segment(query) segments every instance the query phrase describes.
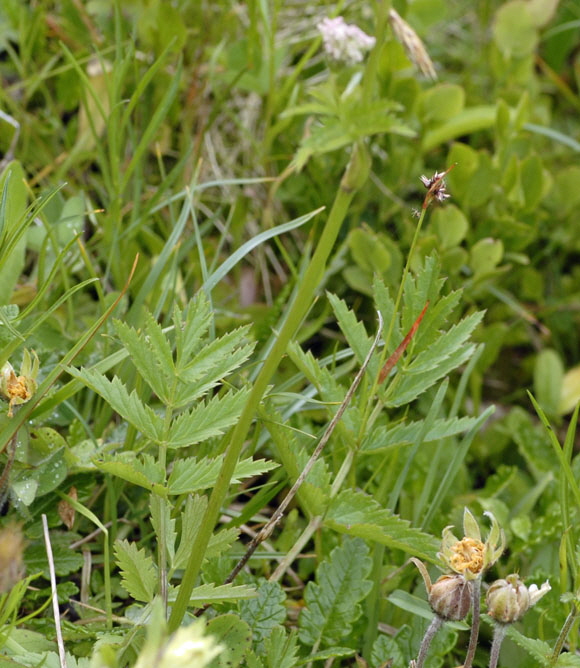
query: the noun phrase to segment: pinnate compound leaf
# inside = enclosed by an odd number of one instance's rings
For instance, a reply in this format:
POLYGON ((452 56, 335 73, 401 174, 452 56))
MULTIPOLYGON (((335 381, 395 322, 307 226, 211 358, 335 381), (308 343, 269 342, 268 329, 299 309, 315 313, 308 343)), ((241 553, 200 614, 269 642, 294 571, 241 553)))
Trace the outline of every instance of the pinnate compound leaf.
POLYGON ((267 668, 293 668, 297 665, 296 662, 298 653, 297 634, 294 629, 288 634, 283 626, 274 626, 269 636, 265 639, 266 661, 267 668))
POLYGON ((153 599, 157 583, 156 567, 151 556, 147 554, 144 549, 138 549, 135 543, 130 543, 126 540, 116 541, 114 548, 116 560, 122 575, 122 585, 125 589, 135 600, 149 602, 153 599))
MULTIPOLYGON (((207 489, 214 486, 221 467, 221 459, 212 459, 206 458, 199 460, 194 457, 176 460, 169 478, 168 485, 170 494, 180 494, 189 493, 203 489, 207 489)), ((261 459, 257 460, 248 458, 238 462, 231 483, 238 483, 244 478, 256 476, 278 467, 276 463, 261 459)))
POLYGON ((262 641, 269 636, 273 629, 284 622, 286 618, 286 608, 284 604, 286 596, 281 586, 276 582, 271 582, 265 581, 259 586, 257 598, 240 603, 240 617, 249 624, 252 629, 254 640, 258 642, 262 641))
POLYGON ((119 378, 115 377, 110 381, 102 374, 92 369, 82 368, 78 370, 68 366, 67 371, 73 376, 84 383, 104 398, 117 413, 131 424, 145 436, 158 444, 162 440, 163 426, 163 421, 151 408, 143 403, 135 391, 129 393, 125 386, 119 378))
POLYGON ((410 526, 409 522, 393 514, 389 510, 382 508, 378 502, 364 493, 352 490, 345 490, 332 500, 324 522, 326 526, 339 532, 377 542, 395 549, 400 549, 409 554, 436 563, 436 553, 440 546, 439 542, 432 536, 410 526))
POLYGON ((167 340, 160 327, 151 314, 146 311, 146 334, 138 331, 121 321, 115 321, 114 325, 119 338, 128 352, 133 363, 141 376, 162 401, 169 404, 171 399, 169 391, 173 374, 173 363, 171 349, 167 340))
MULTIPOLYGON (((413 421, 407 424, 401 423, 389 428, 382 425, 376 428, 364 439, 361 450, 369 452, 382 449, 415 443, 419 437, 423 428, 424 420, 419 421, 413 421)), ((478 418, 468 417, 461 418, 437 419, 422 440, 423 443, 428 443, 469 431, 478 422, 478 418)))
POLYGON ((246 342, 246 337, 249 327, 241 327, 228 333, 206 345, 191 359, 186 364, 179 367, 177 373, 181 383, 176 396, 174 406, 181 407, 203 395, 213 388, 225 377, 244 363, 252 353, 254 344, 246 342))
POLYGON ((302 612, 299 619, 299 639, 306 645, 312 647, 320 642, 324 646, 334 645, 350 633, 353 623, 360 617, 362 610, 359 603, 370 591, 373 583, 366 579, 371 569, 372 561, 369 556, 369 548, 362 540, 348 539, 332 551, 329 560, 321 563, 317 570, 315 582, 309 582, 305 591, 306 608, 302 612))
POLYGON ((244 389, 236 392, 229 392, 222 397, 216 396, 206 403, 199 403, 190 411, 183 413, 174 420, 170 428, 167 446, 171 448, 177 448, 192 445, 217 436, 221 436, 229 427, 236 423, 247 399, 248 391, 244 389))

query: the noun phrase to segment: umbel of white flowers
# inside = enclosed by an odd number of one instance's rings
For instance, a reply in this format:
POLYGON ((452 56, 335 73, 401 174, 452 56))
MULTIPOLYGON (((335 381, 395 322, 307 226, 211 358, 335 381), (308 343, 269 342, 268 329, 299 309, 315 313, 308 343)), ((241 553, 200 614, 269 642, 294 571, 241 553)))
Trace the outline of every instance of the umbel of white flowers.
POLYGON ((331 59, 348 65, 352 65, 362 61, 365 53, 374 47, 376 41, 374 37, 368 35, 354 24, 346 24, 343 17, 339 17, 333 18, 326 18, 316 25, 322 36, 324 48, 325 52, 331 59))

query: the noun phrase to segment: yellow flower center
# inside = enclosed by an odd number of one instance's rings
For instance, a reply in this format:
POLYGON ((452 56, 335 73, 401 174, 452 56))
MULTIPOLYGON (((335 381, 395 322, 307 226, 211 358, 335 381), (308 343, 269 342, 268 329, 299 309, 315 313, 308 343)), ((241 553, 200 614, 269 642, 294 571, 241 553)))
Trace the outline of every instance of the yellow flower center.
POLYGON ((449 561, 451 568, 458 573, 463 573, 466 571, 477 574, 482 571, 484 563, 484 554, 485 546, 481 541, 470 538, 464 538, 451 546, 452 555, 449 561))

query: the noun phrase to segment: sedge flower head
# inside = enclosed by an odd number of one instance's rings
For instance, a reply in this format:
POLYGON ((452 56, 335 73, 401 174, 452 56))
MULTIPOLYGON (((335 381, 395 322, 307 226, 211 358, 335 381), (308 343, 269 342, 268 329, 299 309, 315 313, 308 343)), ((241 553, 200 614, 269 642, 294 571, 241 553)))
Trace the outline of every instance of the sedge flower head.
POLYGON ((427 195, 425 199, 427 203, 434 199, 440 202, 444 201, 450 197, 446 190, 446 184, 444 178, 449 170, 445 172, 435 172, 433 176, 429 178, 423 175, 419 178, 428 191, 427 195))
POLYGON ((322 35, 324 48, 326 53, 332 60, 346 64, 351 65, 362 62, 365 53, 374 47, 376 41, 375 38, 368 35, 355 25, 346 23, 343 17, 339 17, 333 18, 325 18, 316 26, 322 35))
POLYGON ((491 520, 491 528, 487 539, 483 542, 479 527, 471 512, 466 508, 464 512, 463 526, 464 530, 464 538, 458 539, 452 532, 452 527, 447 527, 443 530, 442 539, 442 547, 438 555, 448 569, 471 580, 481 576, 483 572, 493 565, 501 555, 505 546, 505 540, 503 532, 492 513, 485 513, 491 520))

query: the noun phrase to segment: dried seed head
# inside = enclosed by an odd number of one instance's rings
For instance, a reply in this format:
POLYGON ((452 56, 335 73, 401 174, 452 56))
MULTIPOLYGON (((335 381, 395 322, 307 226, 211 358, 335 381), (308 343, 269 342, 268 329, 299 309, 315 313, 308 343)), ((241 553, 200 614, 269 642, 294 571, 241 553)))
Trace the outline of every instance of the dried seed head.
POLYGON ((398 40, 403 46, 411 62, 427 77, 433 80, 437 80, 437 75, 433 64, 422 41, 411 27, 394 9, 389 9, 389 21, 395 35, 398 40))

